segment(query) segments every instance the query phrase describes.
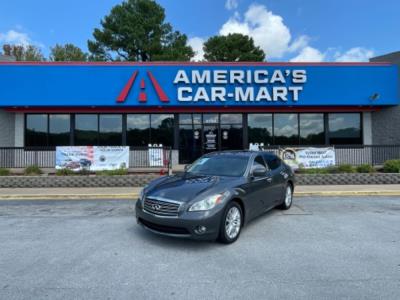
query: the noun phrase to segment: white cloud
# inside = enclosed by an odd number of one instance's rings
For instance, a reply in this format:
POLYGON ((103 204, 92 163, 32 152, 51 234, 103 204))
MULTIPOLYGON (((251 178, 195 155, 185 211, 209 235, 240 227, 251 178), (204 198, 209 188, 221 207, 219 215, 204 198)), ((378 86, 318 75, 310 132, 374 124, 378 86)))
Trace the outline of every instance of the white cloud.
POLYGON ((222 35, 227 35, 230 33, 239 33, 251 36, 254 40, 256 45, 261 47, 265 51, 267 58, 280 58, 288 51, 291 38, 290 30, 284 23, 282 17, 271 12, 263 5, 254 4, 249 7, 244 16, 243 21, 239 14, 235 13, 235 15, 228 20, 221 28, 219 32, 222 35))
MULTIPOLYGON (((352 48, 344 52, 334 50, 338 48, 329 48, 325 50, 320 50, 310 45, 311 39, 308 35, 301 35, 294 39, 292 37, 289 29, 284 22, 282 17, 268 10, 266 6, 257 4, 251 4, 243 16, 235 10, 232 16, 222 25, 219 31, 219 35, 227 35, 231 33, 239 33, 252 37, 256 45, 262 48, 266 54, 267 59, 279 59, 291 53, 294 57, 289 60, 292 62, 312 62, 333 61, 342 62, 347 61, 351 62, 366 61, 375 54, 372 50, 360 47, 352 48)), ((198 37, 194 37, 189 39, 188 43, 196 53, 192 61, 199 61, 204 60, 204 56, 203 45, 206 39, 198 37)), ((227 0, 224 6, 229 10, 237 9, 238 0, 227 0)))
POLYGON ((188 40, 188 44, 192 47, 195 53, 195 55, 192 59, 192 61, 202 61, 204 58, 204 53, 203 46, 205 41, 203 38, 197 37, 193 37, 188 40))
POLYGON ((301 36, 297 38, 293 41, 289 47, 288 51, 291 52, 295 52, 303 49, 308 46, 310 39, 307 35, 301 35, 301 36))
POLYGON ((16 30, 10 30, 5 33, 0 33, 0 43, 14 44, 18 45, 27 46, 27 45, 32 43, 32 41, 28 35, 27 33, 15 31, 16 30))
POLYGON ((45 48, 45 47, 42 43, 35 41, 30 38, 29 34, 21 30, 23 30, 22 25, 18 25, 16 26, 17 30, 12 29, 5 32, 4 33, 0 32, 0 44, 10 44, 23 46, 25 47, 29 45, 34 45, 40 48, 45 48))
POLYGON ((228 10, 233 10, 238 8, 238 0, 226 0, 225 4, 225 8, 228 10))
POLYGON ((299 54, 290 60, 292 62, 321 62, 325 60, 326 55, 317 49, 309 46, 307 46, 301 50, 299 54))
POLYGON ((370 60, 368 59, 374 56, 374 51, 372 50, 360 47, 354 47, 343 53, 337 52, 335 55, 335 61, 340 62, 364 62, 370 60))

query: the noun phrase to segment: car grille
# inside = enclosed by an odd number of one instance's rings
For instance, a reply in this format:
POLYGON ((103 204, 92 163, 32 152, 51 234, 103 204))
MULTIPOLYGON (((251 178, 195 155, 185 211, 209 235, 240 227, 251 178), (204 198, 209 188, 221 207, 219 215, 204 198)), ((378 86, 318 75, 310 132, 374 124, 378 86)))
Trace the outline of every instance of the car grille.
POLYGON ((144 210, 153 214, 163 216, 178 216, 178 212, 180 205, 177 203, 159 200, 154 199, 150 198, 146 198, 144 202, 144 210))
POLYGON ((139 218, 139 222, 145 226, 150 229, 158 232, 170 234, 185 235, 189 235, 190 233, 186 228, 178 227, 167 226, 153 223, 145 220, 141 218, 139 218))

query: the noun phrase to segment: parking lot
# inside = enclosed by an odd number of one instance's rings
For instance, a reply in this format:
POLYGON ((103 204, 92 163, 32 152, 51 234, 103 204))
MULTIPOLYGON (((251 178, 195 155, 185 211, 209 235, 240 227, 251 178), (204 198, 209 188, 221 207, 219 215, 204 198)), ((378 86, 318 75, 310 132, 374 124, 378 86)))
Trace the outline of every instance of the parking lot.
POLYGON ((134 202, 124 200, 98 201, 0 201, 0 299, 62 299, 66 298, 103 299, 164 299, 169 298, 192 299, 317 299, 400 299, 400 199, 396 197, 313 197, 296 198, 293 209, 285 212, 275 210, 250 223, 243 231, 238 241, 231 245, 175 239, 158 236, 146 231, 137 225, 134 216, 134 202))

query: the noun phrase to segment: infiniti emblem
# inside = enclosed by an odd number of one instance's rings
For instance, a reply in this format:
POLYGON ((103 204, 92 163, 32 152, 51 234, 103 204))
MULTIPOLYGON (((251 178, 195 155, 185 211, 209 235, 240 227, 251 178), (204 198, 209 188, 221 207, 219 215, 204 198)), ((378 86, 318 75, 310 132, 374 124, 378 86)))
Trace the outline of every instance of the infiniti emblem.
POLYGON ((151 206, 153 210, 157 211, 161 209, 161 206, 158 204, 152 204, 152 206, 151 206))

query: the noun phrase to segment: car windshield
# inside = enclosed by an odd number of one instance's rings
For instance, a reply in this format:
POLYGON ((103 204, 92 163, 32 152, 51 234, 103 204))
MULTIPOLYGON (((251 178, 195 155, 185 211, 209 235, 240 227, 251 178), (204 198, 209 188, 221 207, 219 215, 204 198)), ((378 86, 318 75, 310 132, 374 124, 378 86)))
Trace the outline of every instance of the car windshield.
POLYGON ((238 177, 243 176, 244 172, 245 173, 248 161, 248 157, 244 156, 234 155, 214 155, 216 156, 204 157, 197 160, 191 165, 187 171, 189 174, 204 175, 227 176, 238 177))

